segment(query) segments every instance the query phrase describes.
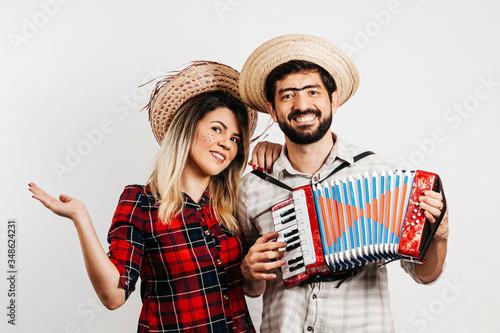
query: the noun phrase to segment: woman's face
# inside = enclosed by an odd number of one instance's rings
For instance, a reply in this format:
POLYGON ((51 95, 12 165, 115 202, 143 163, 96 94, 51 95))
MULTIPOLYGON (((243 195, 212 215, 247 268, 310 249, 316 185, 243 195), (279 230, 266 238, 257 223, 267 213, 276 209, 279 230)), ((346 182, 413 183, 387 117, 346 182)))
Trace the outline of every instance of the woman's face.
POLYGON ((186 167, 190 168, 192 172, 197 173, 194 176, 205 178, 216 175, 223 171, 231 162, 236 156, 238 149, 238 145, 241 140, 241 135, 236 116, 230 109, 223 107, 219 107, 207 114, 197 124, 190 151, 186 167))

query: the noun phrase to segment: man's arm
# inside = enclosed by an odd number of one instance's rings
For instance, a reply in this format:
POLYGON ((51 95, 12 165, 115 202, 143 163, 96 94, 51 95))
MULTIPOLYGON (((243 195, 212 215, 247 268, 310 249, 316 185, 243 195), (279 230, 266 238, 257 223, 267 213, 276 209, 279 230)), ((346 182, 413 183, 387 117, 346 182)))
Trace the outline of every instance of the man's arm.
POLYGON ((275 279, 277 274, 267 272, 270 270, 282 266, 285 262, 280 260, 282 256, 282 252, 276 250, 279 248, 286 247, 286 243, 271 241, 278 237, 278 233, 268 233, 260 237, 260 232, 253 223, 252 215, 249 211, 253 206, 249 196, 254 200, 255 198, 248 190, 254 187, 249 181, 248 175, 242 178, 238 203, 237 217, 240 227, 241 233, 249 249, 240 266, 243 277, 243 290, 246 295, 254 297, 264 293, 266 286, 266 280, 275 279))
MULTIPOLYGON (((441 222, 427 251, 425 263, 415 265, 415 272, 417 275, 423 282, 428 283, 435 281, 440 276, 447 254, 447 244, 449 231, 448 214, 448 208, 446 208, 445 214, 441 222)), ((442 195, 432 191, 427 191, 424 196, 420 198, 420 206, 424 211, 425 216, 431 223, 431 228, 443 209, 442 195)))
POLYGON ((276 242, 272 240, 278 237, 278 232, 268 233, 257 239, 254 245, 250 247, 248 254, 244 258, 240 267, 244 279, 243 282, 243 291, 248 295, 253 297, 258 296, 264 293, 266 286, 266 280, 271 280, 276 278, 276 274, 267 272, 270 270, 283 266, 286 262, 282 258, 282 252, 277 250, 280 248, 288 246, 283 242, 276 242))

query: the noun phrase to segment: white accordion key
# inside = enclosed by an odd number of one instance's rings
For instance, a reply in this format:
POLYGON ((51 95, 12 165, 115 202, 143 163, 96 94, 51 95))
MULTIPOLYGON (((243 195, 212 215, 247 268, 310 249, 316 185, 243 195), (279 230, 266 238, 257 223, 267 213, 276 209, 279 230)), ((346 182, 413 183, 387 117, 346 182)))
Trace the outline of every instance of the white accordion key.
POLYGON ((296 208, 296 216, 298 228, 300 235, 300 241, 304 258, 305 265, 309 265, 316 262, 316 258, 315 254, 311 229, 305 193, 303 190, 298 190, 293 192, 293 198, 296 208))

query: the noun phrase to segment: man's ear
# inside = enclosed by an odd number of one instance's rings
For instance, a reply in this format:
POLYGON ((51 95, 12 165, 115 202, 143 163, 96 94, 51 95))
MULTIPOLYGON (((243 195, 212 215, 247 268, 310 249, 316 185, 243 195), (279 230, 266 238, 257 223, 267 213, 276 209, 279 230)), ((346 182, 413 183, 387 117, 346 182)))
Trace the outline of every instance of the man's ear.
POLYGON ((266 104, 267 108, 267 112, 268 112, 275 123, 279 122, 278 121, 277 117, 276 112, 273 107, 272 103, 268 102, 266 104))
POLYGON ((334 91, 331 96, 331 103, 332 115, 336 113, 338 108, 338 104, 339 100, 337 91, 334 91))

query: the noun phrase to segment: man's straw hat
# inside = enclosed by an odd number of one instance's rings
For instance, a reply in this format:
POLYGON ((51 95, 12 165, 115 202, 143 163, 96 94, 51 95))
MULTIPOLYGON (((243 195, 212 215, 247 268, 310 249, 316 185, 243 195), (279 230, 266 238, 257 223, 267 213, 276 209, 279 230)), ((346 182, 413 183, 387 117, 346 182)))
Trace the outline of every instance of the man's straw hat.
POLYGON ((266 102, 267 102, 264 90, 265 82, 270 72, 281 64, 294 60, 304 60, 317 64, 328 72, 335 81, 339 98, 339 106, 346 102, 357 90, 359 83, 359 74, 355 65, 345 52, 332 42, 315 36, 300 34, 291 34, 277 37, 266 42, 257 48, 248 58, 242 69, 239 82, 240 92, 243 102, 251 108, 267 113, 266 102))

